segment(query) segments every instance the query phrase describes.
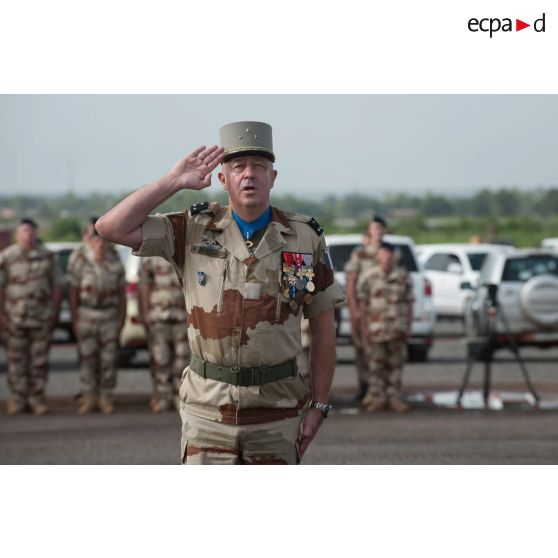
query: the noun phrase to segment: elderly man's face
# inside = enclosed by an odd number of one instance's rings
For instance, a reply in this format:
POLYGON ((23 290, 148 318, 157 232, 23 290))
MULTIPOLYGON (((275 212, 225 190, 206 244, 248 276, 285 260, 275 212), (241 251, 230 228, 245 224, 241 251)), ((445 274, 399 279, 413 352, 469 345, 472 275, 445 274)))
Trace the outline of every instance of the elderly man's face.
POLYGON ((231 205, 233 209, 250 208, 265 210, 269 204, 270 191, 274 184, 277 173, 273 168, 271 161, 264 157, 258 156, 247 156, 243 157, 237 157, 223 164, 218 176, 224 190, 228 192, 231 205))
POLYGON ((19 246, 24 250, 29 250, 35 247, 37 235, 36 228, 31 225, 27 224, 22 224, 17 227, 16 232, 16 241, 19 246))

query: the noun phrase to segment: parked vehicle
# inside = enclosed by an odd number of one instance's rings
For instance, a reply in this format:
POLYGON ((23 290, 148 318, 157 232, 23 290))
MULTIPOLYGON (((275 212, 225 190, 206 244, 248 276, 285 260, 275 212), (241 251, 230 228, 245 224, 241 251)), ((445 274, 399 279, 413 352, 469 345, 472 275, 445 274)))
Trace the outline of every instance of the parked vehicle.
POLYGON ((451 244, 423 244, 416 247, 420 262, 423 264, 426 276, 432 284, 433 294, 433 301, 437 316, 443 318, 458 318, 463 319, 466 302, 472 291, 461 289, 461 283, 468 282, 473 288, 477 284, 481 267, 488 254, 495 252, 509 252, 514 249, 506 245, 486 244, 451 244))
POLYGON ((558 345, 558 256, 549 251, 532 250, 517 250, 510 253, 495 252, 488 255, 480 275, 479 285, 473 292, 467 283, 462 287, 472 293, 466 305, 465 322, 469 350, 486 357, 501 348, 510 346, 509 336, 519 346, 529 345, 544 348, 558 345))
MULTIPOLYGON (((410 361, 426 361, 432 344, 436 317, 432 297, 432 290, 431 285, 416 257, 414 243, 410 237, 391 235, 387 235, 383 238, 394 245, 400 252, 407 270, 411 275, 415 302, 413 308, 413 321, 411 331, 411 336, 408 342, 408 353, 410 361)), ((346 280, 344 268, 353 250, 361 245, 362 235, 327 235, 326 240, 334 266, 335 279, 344 292, 346 285, 346 280)), ((344 304, 340 310, 338 324, 338 337, 343 341, 349 341, 351 334, 351 326, 348 308, 344 304)))
POLYGON ((558 252, 558 237, 556 238, 546 238, 541 241, 541 248, 545 249, 549 249, 553 251, 554 252, 558 252))
POLYGON ((55 253, 58 262, 61 279, 62 289, 62 298, 57 328, 63 330, 71 341, 75 341, 75 337, 71 317, 69 301, 69 279, 67 270, 70 255, 72 251, 80 246, 81 242, 47 242, 43 245, 49 250, 55 253))
POLYGON ((146 330, 139 320, 139 314, 138 271, 140 258, 132 254, 132 250, 125 246, 118 245, 116 248, 123 264, 125 268, 126 286, 126 320, 120 336, 120 363, 125 366, 131 363, 138 350, 147 348, 146 330))

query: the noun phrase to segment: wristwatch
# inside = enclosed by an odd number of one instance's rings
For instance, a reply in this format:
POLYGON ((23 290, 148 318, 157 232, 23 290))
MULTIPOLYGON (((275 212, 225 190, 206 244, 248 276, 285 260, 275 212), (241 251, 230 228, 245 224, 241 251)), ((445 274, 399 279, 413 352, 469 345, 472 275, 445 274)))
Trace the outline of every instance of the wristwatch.
POLYGON ((328 415, 332 408, 331 404, 311 400, 309 404, 310 409, 311 408, 315 408, 322 412, 322 413, 326 419, 328 415))

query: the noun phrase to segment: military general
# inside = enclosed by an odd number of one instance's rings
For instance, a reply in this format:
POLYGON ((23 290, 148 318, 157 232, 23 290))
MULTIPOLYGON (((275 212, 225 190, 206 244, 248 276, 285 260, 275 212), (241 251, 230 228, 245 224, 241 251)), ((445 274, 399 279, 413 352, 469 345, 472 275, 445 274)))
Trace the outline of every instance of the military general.
POLYGON ((9 414, 18 414, 29 408, 35 415, 44 415, 48 410, 44 394, 48 369, 48 355, 52 333, 57 322, 61 299, 61 288, 58 263, 53 253, 43 247, 37 238, 37 225, 32 219, 23 219, 16 229, 16 243, 3 251, 0 256, 0 326, 6 333, 6 349, 8 360, 8 381, 12 394, 8 401, 7 410, 9 414))
POLYGON ((259 122, 236 122, 220 129, 220 147, 199 147, 181 160, 162 178, 134 192, 99 220, 96 226, 102 237, 130 246, 141 256, 161 256, 171 263, 180 279, 185 295, 191 360, 184 372, 180 390, 182 427, 182 462, 190 464, 294 464, 303 455, 330 410, 329 395, 335 363, 335 336, 332 307, 344 298, 333 280, 332 266, 321 228, 315 220, 302 215, 284 212, 270 204, 270 193, 277 177, 270 125, 259 122), (211 185, 211 172, 222 162, 218 178, 229 199, 228 207, 203 202, 175 214, 149 215, 154 208, 182 189, 200 190, 211 185), (303 315, 309 319, 312 338, 311 365, 311 400, 306 386, 297 369, 296 358, 301 349, 300 321, 303 315))

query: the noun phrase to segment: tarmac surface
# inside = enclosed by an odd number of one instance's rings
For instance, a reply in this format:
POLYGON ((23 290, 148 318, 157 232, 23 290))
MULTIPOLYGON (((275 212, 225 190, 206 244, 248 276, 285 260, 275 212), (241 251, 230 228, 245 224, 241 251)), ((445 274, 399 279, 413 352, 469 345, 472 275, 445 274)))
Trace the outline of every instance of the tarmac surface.
MULTIPOLYGON (((387 412, 364 414, 354 399, 356 392, 356 375, 350 346, 338 346, 338 361, 332 393, 333 410, 304 457, 304 464, 558 464, 558 349, 522 349, 531 379, 541 398, 540 405, 535 408, 513 355, 505 351, 497 354, 493 369, 493 382, 488 407, 484 406, 482 396, 483 364, 475 363, 470 385, 460 408, 455 408, 455 399, 466 365, 465 346, 456 327, 451 324, 441 327, 427 363, 408 363, 403 375, 404 394, 412 409, 404 415, 387 412)), ((96 414, 77 416, 75 396, 79 393, 78 371, 75 344, 53 344, 47 395, 51 412, 42 418, 26 414, 13 417, 5 414, 5 401, 9 395, 6 379, 5 353, 0 351, 0 464, 179 464, 180 419, 177 413, 152 414, 148 407, 151 386, 147 352, 140 353, 131 367, 120 369, 115 397, 117 408, 112 416, 96 414)))

